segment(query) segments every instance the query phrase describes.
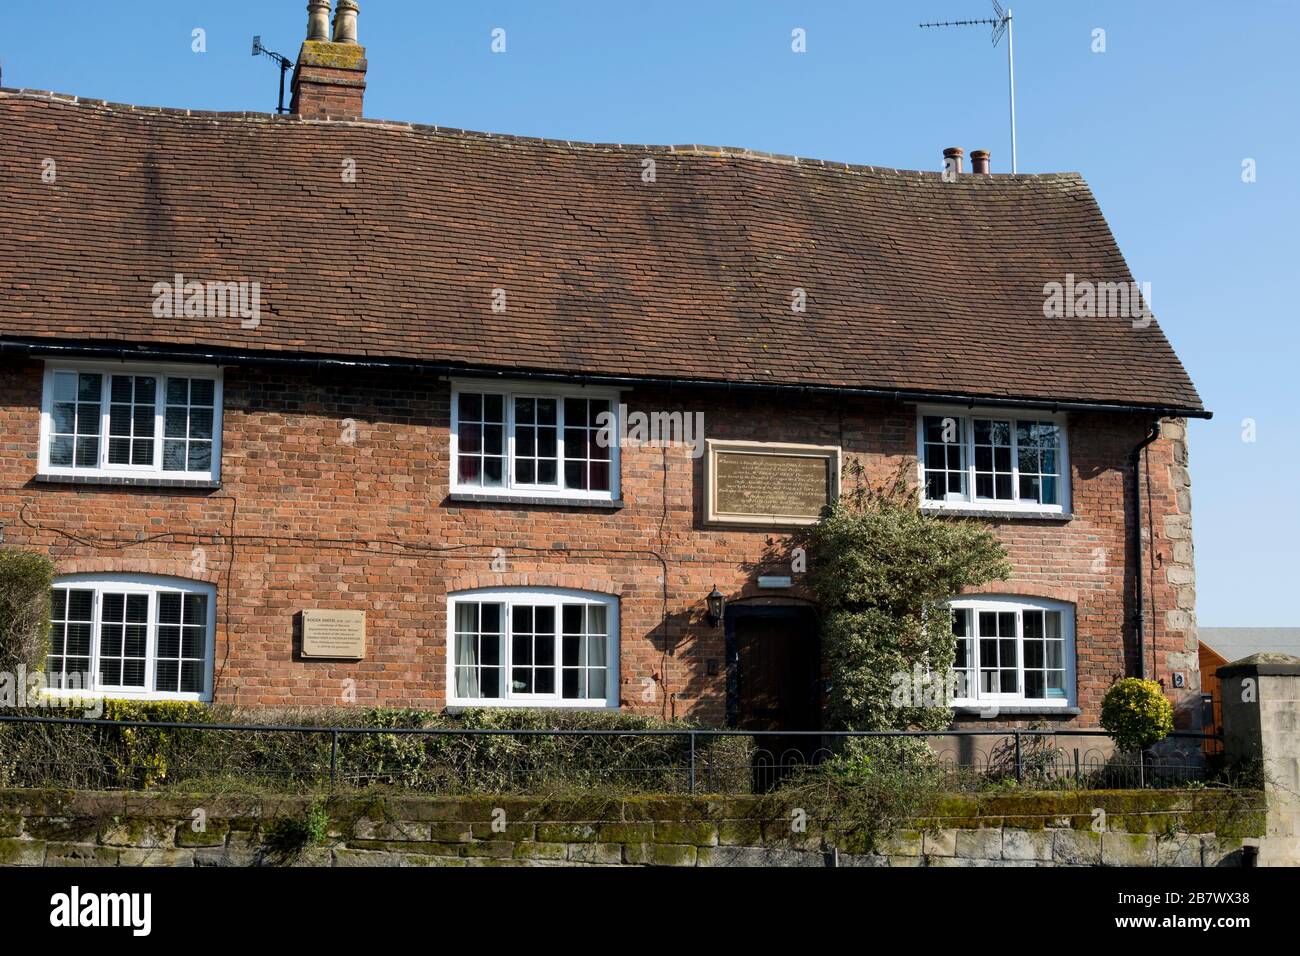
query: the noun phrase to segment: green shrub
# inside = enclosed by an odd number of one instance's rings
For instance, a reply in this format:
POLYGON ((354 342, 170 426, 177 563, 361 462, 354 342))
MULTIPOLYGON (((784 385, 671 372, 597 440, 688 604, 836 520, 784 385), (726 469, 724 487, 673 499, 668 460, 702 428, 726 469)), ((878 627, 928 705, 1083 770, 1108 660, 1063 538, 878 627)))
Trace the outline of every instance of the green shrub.
POLYGON ((880 853, 883 843, 902 826, 916 826, 916 820, 930 816, 944 780, 929 748, 917 739, 857 738, 845 751, 792 777, 780 788, 759 800, 763 818, 771 821, 807 818, 807 828, 801 840, 792 829, 792 838, 806 845, 807 837, 819 834, 823 850, 833 845, 852 853, 880 853))
POLYGON ((50 619, 50 596, 55 568, 49 558, 39 553, 0 547, 0 671, 16 673, 21 665, 30 672, 44 671, 49 645, 50 619))
POLYGON ((1004 548, 983 524, 924 515, 917 506, 916 493, 900 470, 882 488, 865 484, 858 465, 858 486, 843 495, 808 533, 809 583, 822 610, 822 647, 831 683, 826 712, 832 727, 857 730, 944 729, 952 722, 943 679, 949 674, 956 650, 947 603, 952 596, 1010 573, 1004 548), (920 695, 914 693, 914 674, 921 678, 920 695))
POLYGON ((1115 682, 1108 690, 1103 700, 1100 722, 1103 729, 1107 731, 1121 751, 1141 750, 1165 738, 1173 729, 1173 708, 1157 681, 1134 678, 1125 678, 1115 682))
POLYGON ((287 862, 308 848, 322 845, 327 841, 330 818, 323 800, 316 800, 306 810, 302 816, 275 816, 268 822, 262 832, 263 845, 277 862, 287 862))

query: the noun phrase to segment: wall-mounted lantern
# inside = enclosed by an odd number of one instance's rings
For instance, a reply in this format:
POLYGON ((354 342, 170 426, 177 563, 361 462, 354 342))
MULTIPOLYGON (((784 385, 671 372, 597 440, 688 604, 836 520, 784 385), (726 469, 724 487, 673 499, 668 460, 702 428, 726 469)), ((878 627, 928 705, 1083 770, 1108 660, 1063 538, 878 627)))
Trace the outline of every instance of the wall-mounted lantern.
POLYGON ((706 596, 707 620, 711 626, 717 627, 722 623, 725 611, 726 600, 723 594, 719 592, 715 585, 710 594, 706 596))

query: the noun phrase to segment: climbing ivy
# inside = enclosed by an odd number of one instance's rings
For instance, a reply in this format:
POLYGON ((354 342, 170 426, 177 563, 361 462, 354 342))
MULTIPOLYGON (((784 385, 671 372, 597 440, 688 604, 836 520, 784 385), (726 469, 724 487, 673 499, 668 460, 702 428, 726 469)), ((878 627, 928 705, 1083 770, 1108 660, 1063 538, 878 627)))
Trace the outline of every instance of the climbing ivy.
POLYGON ((946 601, 965 590, 1011 574, 1004 548, 987 528, 976 520, 924 514, 918 506, 917 494, 902 468, 880 485, 868 481, 859 464, 850 466, 846 474, 848 489, 811 530, 808 547, 809 582, 823 613, 822 646, 830 683, 826 712, 833 728, 861 730, 944 729, 952 722, 946 685, 956 649, 946 601))

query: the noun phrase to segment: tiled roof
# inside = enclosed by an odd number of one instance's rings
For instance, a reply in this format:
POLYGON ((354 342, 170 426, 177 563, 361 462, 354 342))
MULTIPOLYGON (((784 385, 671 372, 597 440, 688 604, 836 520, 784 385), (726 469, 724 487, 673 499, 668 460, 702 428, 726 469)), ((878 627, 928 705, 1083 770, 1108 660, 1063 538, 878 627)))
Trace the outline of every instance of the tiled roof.
POLYGON ((509 137, 378 121, 319 121, 135 107, 30 91, 0 91, 0 338, 42 337, 426 361, 457 366, 619 376, 862 388, 1199 409, 1201 400, 1157 324, 1135 329, 1130 318, 1044 318, 1044 284, 1079 279, 1129 282, 1132 278, 1089 188, 1078 174, 965 176, 950 184, 937 174, 852 166, 718 148, 584 144, 509 137), (261 325, 245 330, 237 318, 155 318, 153 286, 177 273, 189 280, 260 282, 261 325), (806 312, 791 309, 796 289, 806 292, 806 312), (505 290, 505 312, 492 309, 497 289, 505 290), (348 161, 355 161, 355 182, 344 181, 348 161))

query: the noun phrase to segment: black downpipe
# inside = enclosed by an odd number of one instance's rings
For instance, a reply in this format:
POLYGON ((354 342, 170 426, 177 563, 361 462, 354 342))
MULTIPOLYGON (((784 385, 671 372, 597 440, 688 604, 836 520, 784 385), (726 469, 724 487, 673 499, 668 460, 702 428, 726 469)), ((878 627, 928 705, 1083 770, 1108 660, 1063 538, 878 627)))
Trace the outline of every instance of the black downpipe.
POLYGON ((1139 657, 1139 677, 1146 679, 1145 634, 1145 605, 1143 579, 1143 558, 1140 466, 1142 451, 1158 438, 1161 430, 1160 421, 1156 420, 1150 424, 1148 435, 1130 452, 1130 470, 1132 474, 1132 485, 1134 512, 1133 541, 1135 550, 1135 589, 1136 611, 1135 623, 1139 657))

